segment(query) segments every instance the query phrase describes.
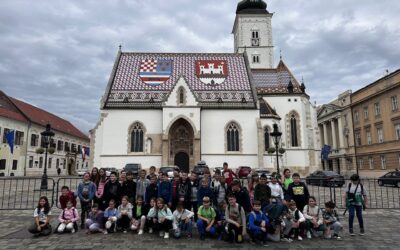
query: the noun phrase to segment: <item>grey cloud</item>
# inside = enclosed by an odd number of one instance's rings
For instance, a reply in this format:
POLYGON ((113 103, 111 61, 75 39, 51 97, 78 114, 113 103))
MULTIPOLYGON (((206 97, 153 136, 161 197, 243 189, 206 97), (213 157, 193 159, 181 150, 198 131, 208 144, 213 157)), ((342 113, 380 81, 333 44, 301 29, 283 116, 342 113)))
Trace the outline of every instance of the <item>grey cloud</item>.
MULTIPOLYGON (((124 51, 199 52, 233 52, 233 41, 231 34, 237 1, 227 0, 98 0, 77 1, 14 0, 0 2, 0 89, 10 95, 34 104, 71 121, 85 132, 94 127, 98 119, 100 98, 104 93, 116 54, 118 44, 122 43, 124 51)), ((283 50, 284 60, 298 78, 304 77, 310 97, 320 103, 328 102, 349 87, 356 89, 381 77, 386 69, 393 71, 398 67, 400 31, 398 27, 400 7, 397 1, 383 0, 377 2, 372 0, 334 1, 307 0, 267 0, 269 11, 274 12, 273 27, 277 63, 279 59, 279 48, 283 50)))

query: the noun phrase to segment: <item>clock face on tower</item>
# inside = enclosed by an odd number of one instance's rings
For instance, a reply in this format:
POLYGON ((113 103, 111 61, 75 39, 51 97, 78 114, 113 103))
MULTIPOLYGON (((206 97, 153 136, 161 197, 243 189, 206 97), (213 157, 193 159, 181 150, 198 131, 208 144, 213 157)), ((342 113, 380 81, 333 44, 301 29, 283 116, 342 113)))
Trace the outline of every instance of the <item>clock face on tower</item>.
POLYGON ((260 45, 259 42, 259 38, 252 38, 251 41, 252 46, 259 46, 260 45))

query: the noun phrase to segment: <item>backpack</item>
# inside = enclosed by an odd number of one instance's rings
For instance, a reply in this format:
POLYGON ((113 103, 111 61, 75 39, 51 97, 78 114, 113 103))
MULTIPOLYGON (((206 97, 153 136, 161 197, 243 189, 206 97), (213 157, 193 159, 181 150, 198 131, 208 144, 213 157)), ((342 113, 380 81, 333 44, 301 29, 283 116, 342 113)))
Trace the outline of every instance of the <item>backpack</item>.
POLYGON ((257 226, 261 226, 262 220, 261 218, 261 221, 257 221, 257 216, 253 210, 251 213, 249 213, 246 219, 247 219, 247 229, 250 229, 250 217, 251 215, 254 219, 254 224, 257 226))
MULTIPOLYGON (((239 216, 240 218, 242 214, 241 210, 242 212, 242 206, 241 205, 237 203, 239 212, 239 216)), ((228 204, 228 210, 230 213, 230 208, 231 208, 230 204, 228 204)), ((225 216, 227 216, 226 214, 225 216)), ((245 221, 244 223, 246 223, 245 221)))
MULTIPOLYGON (((356 195, 358 187, 361 186, 361 195, 363 196, 364 194, 364 188, 361 182, 358 182, 356 187, 354 193, 352 193, 350 192, 351 186, 352 183, 350 182, 348 186, 347 195, 346 204, 347 208, 351 203, 351 202, 356 201, 356 195)), ((364 199, 362 198, 361 202, 363 207, 364 208, 365 208, 364 199)))

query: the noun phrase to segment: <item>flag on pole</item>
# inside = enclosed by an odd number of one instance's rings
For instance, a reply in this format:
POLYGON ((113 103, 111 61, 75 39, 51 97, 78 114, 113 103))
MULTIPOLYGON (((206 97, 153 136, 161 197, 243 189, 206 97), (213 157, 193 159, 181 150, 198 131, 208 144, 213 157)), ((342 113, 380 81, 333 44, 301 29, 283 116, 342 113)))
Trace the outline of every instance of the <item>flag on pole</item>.
POLYGON ((6 137, 7 143, 10 147, 11 154, 13 154, 14 148, 14 143, 15 133, 14 133, 15 131, 13 130, 11 130, 6 133, 6 137))
POLYGON ((81 150, 81 154, 82 154, 83 161, 85 161, 86 155, 89 156, 90 152, 89 153, 89 149, 90 148, 86 147, 83 146, 81 150))

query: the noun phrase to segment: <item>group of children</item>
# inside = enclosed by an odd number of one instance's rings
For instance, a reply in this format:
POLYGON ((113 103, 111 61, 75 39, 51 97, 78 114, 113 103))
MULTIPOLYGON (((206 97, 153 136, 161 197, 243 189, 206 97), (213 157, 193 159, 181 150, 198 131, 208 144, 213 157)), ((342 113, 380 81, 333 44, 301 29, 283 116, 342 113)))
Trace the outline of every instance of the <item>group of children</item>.
MULTIPOLYGON (((54 231, 60 233, 68 232, 75 233, 78 229, 78 221, 81 220, 81 228, 85 228, 87 234, 99 232, 104 234, 133 231, 140 235, 146 232, 151 234, 157 232, 162 238, 169 239, 171 233, 174 238, 191 238, 194 224, 202 241, 207 237, 213 237, 230 242, 243 243, 246 239, 258 244, 266 244, 267 240, 276 242, 281 241, 291 242, 295 239, 300 241, 307 238, 319 237, 341 239, 340 235, 342 228, 335 205, 332 201, 327 202, 324 209, 318 208, 316 198, 309 195, 307 187, 301 180, 298 174, 288 175, 285 169, 283 180, 278 180, 274 174, 268 183, 268 176, 262 175, 258 180, 253 177, 247 190, 238 180, 233 180, 227 183, 224 173, 216 173, 213 181, 207 172, 200 180, 193 172, 189 178, 187 174, 176 174, 171 181, 163 173, 158 181, 154 173, 146 177, 146 173, 142 170, 138 180, 134 181, 130 173, 118 180, 114 172, 103 186, 95 183, 89 174, 85 174, 76 195, 70 191, 68 187, 62 187, 62 194, 60 198, 60 204, 63 209, 58 218, 59 224, 54 231), (76 211, 76 196, 81 200, 81 215, 76 211)), ((46 197, 41 197, 38 205, 34 212, 35 222, 28 230, 32 233, 38 235, 47 235, 51 233, 50 217, 51 213, 49 203, 46 197)))

